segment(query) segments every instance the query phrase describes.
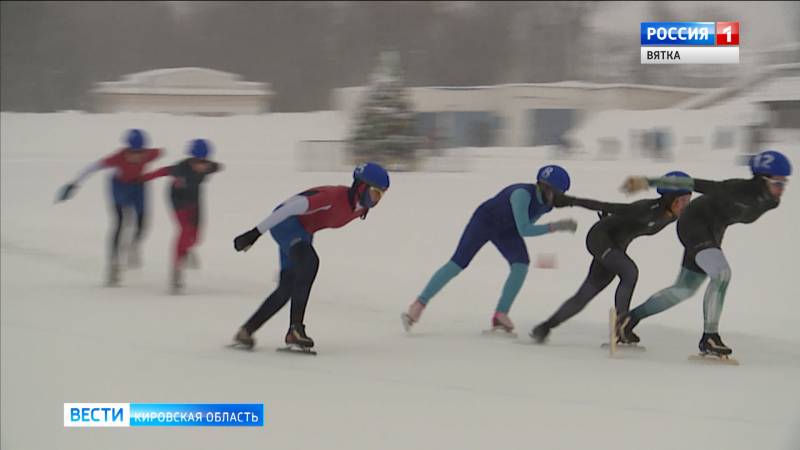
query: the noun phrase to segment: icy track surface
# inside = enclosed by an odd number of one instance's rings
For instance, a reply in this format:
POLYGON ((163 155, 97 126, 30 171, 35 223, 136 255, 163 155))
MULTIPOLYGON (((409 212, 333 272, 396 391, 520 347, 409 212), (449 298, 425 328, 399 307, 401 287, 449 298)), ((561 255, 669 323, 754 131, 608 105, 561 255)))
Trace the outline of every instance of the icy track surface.
MULTIPOLYGON (((349 173, 299 173, 294 170, 295 141, 343 136, 344 126, 336 113, 278 114, 263 117, 195 118, 154 115, 2 114, 2 284, 2 435, 0 445, 4 450, 52 449, 220 449, 224 448, 341 449, 795 449, 800 448, 800 292, 797 286, 797 231, 800 227, 800 186, 789 184, 783 204, 756 223, 729 228, 724 247, 733 271, 720 333, 742 363, 739 367, 704 365, 686 361, 695 350, 702 325, 702 294, 641 324, 638 330, 648 351, 610 359, 602 348, 615 282, 576 317, 553 332, 549 346, 532 345, 525 334, 575 292, 589 267, 583 237, 596 218, 592 212, 575 208, 552 212, 544 221, 575 217, 579 232, 526 239, 532 259, 543 253, 557 254, 557 269, 532 268, 511 313, 521 336, 518 341, 483 337, 508 269, 496 249, 486 246, 468 269, 435 298, 411 336, 404 335, 398 317, 436 269, 449 258, 474 207, 509 183, 530 181, 548 157, 547 151, 505 149, 469 151, 472 171, 463 173, 393 173, 391 191, 365 221, 317 234, 315 244, 322 261, 306 319, 309 334, 317 341, 318 357, 275 353, 289 324, 286 309, 257 332, 258 347, 252 354, 222 348, 274 286, 278 266, 276 245, 265 235, 247 254, 233 252, 232 237, 256 225, 277 203, 309 186, 350 183, 349 173), (91 161, 116 149, 121 133, 132 126, 147 129, 154 144, 168 151, 151 169, 181 159, 187 139, 209 137, 226 169, 205 184, 206 221, 198 251, 202 268, 187 273, 187 290, 183 296, 167 296, 168 266, 176 229, 168 207, 165 180, 150 183, 150 226, 142 252, 144 267, 124 273, 122 288, 102 288, 109 217, 106 192, 108 172, 94 175, 68 203, 52 204, 57 189, 91 161), (64 429, 62 418, 63 402, 265 403, 267 416, 264 428, 64 429)), ((625 174, 660 174, 676 168, 704 178, 746 177, 749 173, 726 154, 686 159, 683 163, 559 161, 572 172, 573 194, 611 201, 630 201, 616 190, 625 174)), ((633 306, 675 280, 682 252, 672 225, 656 236, 637 239, 629 250, 641 269, 633 306)), ((783 149, 800 168, 800 152, 783 149)))

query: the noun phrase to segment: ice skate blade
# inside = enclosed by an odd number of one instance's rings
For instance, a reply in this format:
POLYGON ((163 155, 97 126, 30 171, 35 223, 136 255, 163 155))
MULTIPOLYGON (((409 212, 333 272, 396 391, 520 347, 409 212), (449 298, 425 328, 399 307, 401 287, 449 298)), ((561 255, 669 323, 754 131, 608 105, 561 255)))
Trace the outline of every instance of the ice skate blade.
POLYGON ((491 329, 482 331, 481 334, 485 336, 498 337, 506 338, 510 338, 514 339, 518 337, 516 333, 512 331, 508 331, 502 327, 494 327, 491 329))
POLYGON ((535 337, 528 335, 529 340, 530 344, 544 346, 548 344, 550 340, 549 337, 540 340, 535 337))
POLYGON ((183 286, 179 287, 170 286, 168 289, 168 294, 174 296, 179 296, 185 294, 185 290, 183 286))
POLYGON ((121 287, 121 281, 122 283, 121 277, 117 275, 118 276, 111 277, 107 277, 104 282, 103 286, 109 288, 117 288, 121 287))
POLYGON ((611 307, 609 311, 609 321, 608 323, 609 339, 606 347, 609 351, 609 356, 613 357, 617 350, 618 346, 618 339, 616 327, 617 325, 617 313, 615 308, 611 307))
POLYGON ((411 318, 407 313, 401 313, 401 321, 403 328, 406 333, 410 333, 411 330, 414 323, 414 322, 411 318))
MULTIPOLYGON (((643 346, 636 343, 629 344, 623 343, 616 343, 616 351, 646 351, 646 347, 643 346)), ((607 342, 601 343, 601 348, 608 349, 611 345, 607 342)))
POLYGON ((306 348, 295 345, 286 345, 288 346, 278 348, 275 350, 279 352, 292 353, 312 355, 317 355, 317 352, 309 348, 306 348))
POLYGON ((690 357, 687 358, 691 361, 703 362, 711 364, 736 365, 735 366, 740 365, 739 361, 727 355, 721 355, 719 356, 711 354, 699 353, 688 356, 690 357))
POLYGON ((246 351, 253 351, 255 345, 251 346, 238 342, 234 342, 226 345, 224 346, 227 348, 246 351))

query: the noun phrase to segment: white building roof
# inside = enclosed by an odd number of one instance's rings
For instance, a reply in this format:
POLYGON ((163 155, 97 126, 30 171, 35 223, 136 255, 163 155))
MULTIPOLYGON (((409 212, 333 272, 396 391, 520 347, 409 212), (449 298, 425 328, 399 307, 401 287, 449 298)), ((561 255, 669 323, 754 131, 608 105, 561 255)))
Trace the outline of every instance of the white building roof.
POLYGON ((699 109, 731 104, 743 103, 777 101, 800 100, 800 64, 783 64, 781 65, 768 66, 751 75, 735 81, 724 87, 714 90, 710 93, 693 98, 678 106, 679 108, 692 109, 699 109))
POLYGON ((238 96, 270 96, 274 93, 270 88, 269 83, 251 82, 242 81, 240 75, 204 68, 186 67, 154 70, 126 75, 119 81, 97 83, 92 93, 99 94, 121 94, 178 95, 195 96, 199 95, 238 96))
POLYGON ((638 89, 655 91, 670 92, 697 93, 697 94, 709 92, 707 88, 690 88, 666 86, 616 83, 596 83, 580 81, 559 81, 561 82, 539 83, 515 83, 495 85, 475 86, 421 86, 412 88, 419 89, 458 90, 479 90, 524 87, 553 88, 581 89, 586 90, 625 89, 638 89))
POLYGON ((800 76, 795 77, 786 77, 770 79, 766 81, 751 91, 736 100, 751 102, 794 101, 800 100, 800 76))

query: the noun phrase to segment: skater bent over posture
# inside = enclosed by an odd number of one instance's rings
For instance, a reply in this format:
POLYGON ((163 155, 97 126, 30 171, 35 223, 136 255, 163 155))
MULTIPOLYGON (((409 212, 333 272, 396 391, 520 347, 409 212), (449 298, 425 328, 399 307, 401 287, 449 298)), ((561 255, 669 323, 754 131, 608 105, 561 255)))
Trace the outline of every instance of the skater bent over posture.
POLYGON ((221 170, 222 164, 208 160, 212 150, 209 142, 203 139, 195 139, 189 143, 188 153, 191 157, 185 159, 172 166, 168 166, 143 175, 141 179, 145 182, 163 176, 172 176, 174 179, 170 187, 170 197, 174 214, 180 228, 180 233, 177 239, 173 259, 171 286, 175 293, 183 287, 182 271, 190 250, 197 242, 201 219, 201 208, 200 187, 207 175, 221 170))
POLYGON ((777 207, 791 171, 791 165, 784 155, 776 151, 765 151, 753 157, 750 163, 753 178, 749 179, 730 179, 722 181, 633 177, 628 178, 622 189, 628 192, 635 192, 651 186, 689 188, 704 195, 690 202, 679 219, 677 226, 679 238, 685 249, 681 269, 675 284, 654 294, 644 303, 631 311, 626 321, 621 324, 620 331, 628 339, 633 335, 632 330, 642 319, 661 312, 687 299, 695 293, 708 275, 711 280, 705 292, 703 308, 704 316, 704 332, 699 343, 700 352, 718 355, 728 355, 733 351, 723 343, 718 332, 718 327, 727 288, 731 278, 731 269, 721 249, 724 234, 728 226, 739 223, 752 223, 768 211, 777 207))
POLYGON ((370 208, 378 204, 385 192, 389 187, 389 176, 385 169, 374 163, 366 163, 357 167, 353 174, 354 181, 351 186, 325 186, 312 188, 292 197, 278 206, 272 213, 256 227, 235 238, 234 246, 237 251, 246 251, 264 233, 269 231, 279 247, 280 265, 281 269, 279 285, 237 333, 234 338, 235 343, 250 349, 256 344, 251 335, 276 313, 291 299, 290 327, 285 339, 287 345, 308 349, 314 346, 314 341, 305 333, 304 316, 310 291, 318 270, 319 259, 312 245, 313 234, 321 229, 342 227, 358 217, 365 218, 370 208))
POLYGON ((136 129, 132 129, 127 132, 126 140, 126 147, 88 166, 78 175, 76 179, 64 186, 59 193, 58 201, 64 201, 72 197, 81 183, 96 171, 106 168, 116 168, 115 172, 110 180, 111 194, 116 220, 110 244, 108 277, 107 284, 113 286, 119 283, 119 244, 121 232, 124 225, 123 215, 126 210, 133 209, 137 217, 137 226, 132 243, 128 251, 128 261, 131 266, 139 266, 139 245, 143 236, 146 219, 145 190, 140 177, 146 165, 160 156, 162 151, 154 148, 146 148, 146 137, 143 131, 136 129))
POLYGON ((505 188, 494 197, 486 201, 477 208, 465 229, 452 258, 434 274, 417 298, 401 316, 404 328, 408 331, 419 320, 425 306, 447 283, 467 267, 475 255, 488 242, 492 242, 511 266, 492 320, 493 329, 510 333, 515 327, 507 314, 525 279, 529 264, 529 257, 523 237, 540 235, 558 231, 576 232, 577 224, 573 219, 567 219, 540 225, 534 224, 542 215, 552 210, 554 196, 568 190, 570 186, 569 174, 561 167, 554 164, 540 168, 537 177, 537 184, 514 184, 505 188))
MULTIPOLYGON (((637 237, 656 234, 669 224, 675 221, 691 198, 691 190, 683 188, 658 188, 660 198, 642 200, 629 204, 608 203, 579 199, 564 195, 556 199, 555 205, 578 206, 603 212, 603 216, 588 232, 586 240, 587 249, 593 257, 587 277, 576 293, 570 298, 546 321, 535 327, 530 335, 538 343, 544 343, 551 330, 578 313, 618 276, 620 281, 616 291, 615 306, 618 316, 622 318, 628 313, 631 297, 638 279, 638 269, 635 263, 626 252, 628 246, 637 237)), ((684 172, 675 171, 666 174, 666 177, 689 177, 684 172)), ((635 335, 631 335, 632 341, 627 343, 639 342, 635 335)))

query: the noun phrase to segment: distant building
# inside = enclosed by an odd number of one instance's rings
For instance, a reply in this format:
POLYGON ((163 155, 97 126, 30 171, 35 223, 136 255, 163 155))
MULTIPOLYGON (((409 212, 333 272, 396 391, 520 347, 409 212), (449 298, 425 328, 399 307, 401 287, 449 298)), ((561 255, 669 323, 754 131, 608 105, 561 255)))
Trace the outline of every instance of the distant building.
POLYGON ((97 83, 92 92, 96 112, 161 112, 179 114, 222 115, 270 113, 273 94, 269 83, 251 82, 242 81, 240 75, 203 68, 186 67, 154 70, 126 75, 119 81, 97 83))
MULTIPOLYGON (((464 87, 409 87, 409 93, 421 135, 429 140, 432 147, 458 147, 564 145, 564 135, 588 114, 611 109, 644 110, 667 108, 709 91, 705 89, 698 89, 622 84, 601 84, 582 82, 567 81, 552 83, 464 87)), ((364 87, 336 88, 332 95, 333 109, 342 111, 351 123, 355 118, 366 91, 364 87)))
POLYGON ((764 125, 770 128, 781 128, 800 129, 800 63, 767 66, 747 77, 706 95, 698 97, 687 102, 682 107, 692 109, 732 106, 746 104, 756 105, 769 112, 768 121, 764 125))
POLYGON ((714 89, 675 105, 673 109, 648 111, 601 111, 588 117, 565 136, 570 148, 589 157, 605 159, 648 157, 662 159, 700 159, 712 157, 714 153, 723 152, 734 161, 746 161, 746 156, 757 152, 774 143, 777 137, 797 132, 800 128, 800 64, 781 64, 761 68, 718 89, 714 89))
POLYGON ((796 63, 800 63, 800 42, 795 41, 782 44, 759 51, 758 56, 761 62, 761 65, 779 65, 796 63))

